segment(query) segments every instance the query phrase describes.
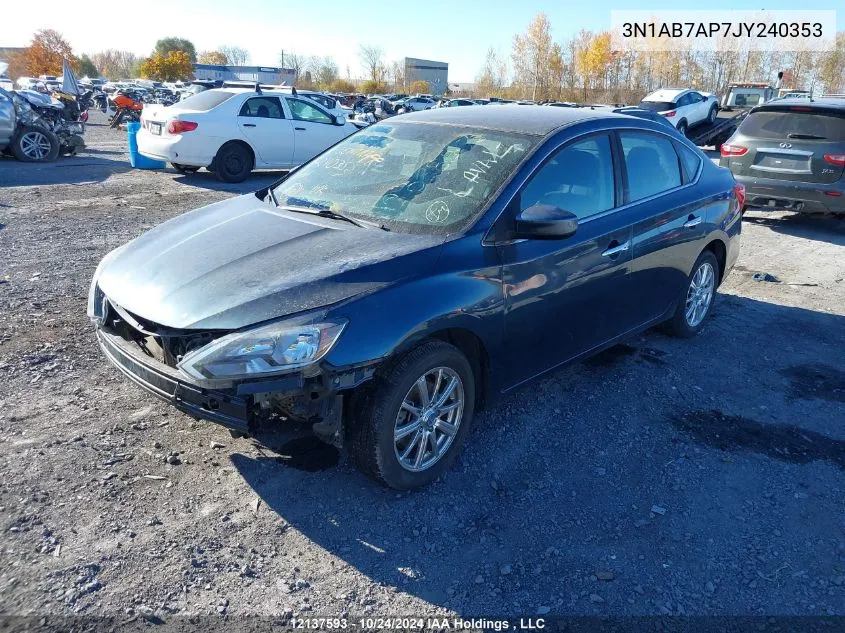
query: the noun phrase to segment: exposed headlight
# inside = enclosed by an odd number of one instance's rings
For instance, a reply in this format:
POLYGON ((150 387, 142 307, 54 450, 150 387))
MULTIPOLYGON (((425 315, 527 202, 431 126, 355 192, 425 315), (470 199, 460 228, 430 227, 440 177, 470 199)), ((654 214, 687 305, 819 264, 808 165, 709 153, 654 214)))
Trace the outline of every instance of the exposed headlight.
POLYGON ((346 324, 345 320, 297 324, 289 320, 270 324, 246 331, 227 335, 203 347, 184 356, 177 366, 185 373, 195 379, 204 382, 227 381, 285 373, 319 361, 335 344, 346 324))

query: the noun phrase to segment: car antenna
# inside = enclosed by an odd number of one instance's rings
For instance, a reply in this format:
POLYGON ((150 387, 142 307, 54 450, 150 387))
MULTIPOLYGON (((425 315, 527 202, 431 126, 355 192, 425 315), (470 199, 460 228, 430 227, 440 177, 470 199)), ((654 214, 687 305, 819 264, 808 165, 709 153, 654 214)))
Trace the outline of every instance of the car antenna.
POLYGON ((291 94, 295 96, 297 93, 295 86, 291 86, 291 94))
POLYGON ((261 88, 259 83, 257 81, 255 84, 255 92, 259 94, 262 94, 261 88))

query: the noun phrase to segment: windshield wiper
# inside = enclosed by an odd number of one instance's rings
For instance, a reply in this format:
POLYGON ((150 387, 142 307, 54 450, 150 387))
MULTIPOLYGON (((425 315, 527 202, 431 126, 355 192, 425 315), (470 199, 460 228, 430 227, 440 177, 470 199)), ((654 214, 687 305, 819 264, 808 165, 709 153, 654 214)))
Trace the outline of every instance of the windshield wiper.
POLYGON ((378 228, 382 230, 389 231, 386 226, 367 221, 355 219, 351 217, 332 211, 327 208, 291 206, 286 205, 279 207, 283 210, 319 216, 332 219, 345 221, 361 228, 378 228))
POLYGON ((812 134, 792 133, 787 134, 787 138, 794 139, 817 140, 825 140, 827 137, 812 134))

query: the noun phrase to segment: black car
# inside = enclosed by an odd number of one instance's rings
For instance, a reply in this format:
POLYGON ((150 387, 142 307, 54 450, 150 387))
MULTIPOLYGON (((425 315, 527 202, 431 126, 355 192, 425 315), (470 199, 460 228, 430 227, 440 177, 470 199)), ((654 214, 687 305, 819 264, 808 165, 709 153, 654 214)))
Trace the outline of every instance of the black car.
POLYGON ((720 165, 731 169, 736 179, 746 187, 746 204, 749 208, 803 212, 828 212, 845 215, 845 100, 834 98, 811 99, 798 97, 775 100, 752 109, 729 140, 720 147, 720 165))
POLYGON ((88 309, 104 354, 135 382, 193 416, 217 422, 239 433, 251 433, 273 413, 309 423, 322 438, 345 445, 353 461, 369 476, 400 489, 426 485, 451 465, 469 433, 475 412, 500 395, 564 364, 581 359, 662 322, 679 336, 692 336, 701 330, 718 286, 738 258, 741 194, 729 171, 712 164, 693 144, 655 123, 625 115, 583 109, 504 106, 434 109, 376 123, 345 139, 269 188, 202 208, 169 220, 106 256, 94 273, 88 309))

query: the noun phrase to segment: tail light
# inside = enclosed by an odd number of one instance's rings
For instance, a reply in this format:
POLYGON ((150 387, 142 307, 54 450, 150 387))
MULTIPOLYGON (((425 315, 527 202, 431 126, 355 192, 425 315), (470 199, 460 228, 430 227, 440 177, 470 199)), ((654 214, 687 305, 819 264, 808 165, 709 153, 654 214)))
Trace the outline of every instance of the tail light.
POLYGON ((661 114, 665 117, 670 118, 676 116, 677 112, 675 111, 668 111, 661 114))
POLYGON ((167 127, 167 132, 171 134, 181 134, 181 133, 195 130, 199 126, 196 122, 174 119, 169 121, 167 127))
POLYGON ((748 148, 742 146, 729 144, 722 144, 720 148, 720 153, 722 157, 731 156, 741 156, 747 153, 748 148))
POLYGON ((737 199, 739 208, 741 209, 745 206, 746 193, 745 186, 739 183, 735 183, 733 190, 735 195, 737 199))
POLYGON ((828 163, 834 165, 841 166, 845 166, 845 154, 824 154, 824 160, 828 163))

